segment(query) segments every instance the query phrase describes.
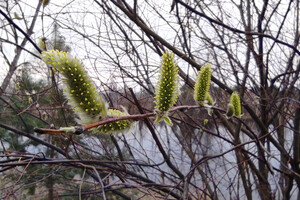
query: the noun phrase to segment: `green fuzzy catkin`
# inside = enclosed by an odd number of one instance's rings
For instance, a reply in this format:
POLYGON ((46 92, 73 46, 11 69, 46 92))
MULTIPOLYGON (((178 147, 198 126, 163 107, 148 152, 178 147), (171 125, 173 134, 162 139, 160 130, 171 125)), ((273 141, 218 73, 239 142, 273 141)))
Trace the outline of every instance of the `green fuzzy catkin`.
POLYGON ((211 77, 212 70, 210 65, 206 65, 202 67, 198 73, 198 75, 196 83, 194 89, 194 98, 196 102, 199 106, 203 106, 204 105, 204 101, 207 100, 206 97, 208 93, 210 85, 211 77))
POLYGON ((50 0, 44 0, 42 1, 43 7, 45 7, 49 4, 50 0))
POLYGON ((82 63, 78 59, 71 57, 68 53, 56 50, 49 50, 51 51, 42 52, 42 60, 47 63, 53 65, 54 69, 61 72, 64 77, 63 81, 66 87, 64 92, 69 99, 69 103, 74 109, 77 114, 80 118, 80 123, 85 124, 91 123, 99 121, 99 119, 107 117, 107 103, 101 97, 96 90, 95 86, 90 79, 85 71, 82 63))
POLYGON ((19 20, 23 19, 15 12, 14 13, 14 18, 18 20, 19 20))
POLYGON ((231 95, 230 99, 230 103, 233 105, 234 109, 234 114, 236 117, 240 117, 241 115, 241 107, 240 98, 238 94, 236 93, 238 92, 233 92, 231 95))
POLYGON ((206 93, 205 98, 206 103, 211 106, 212 105, 214 104, 213 100, 210 94, 208 93, 206 93))
POLYGON ((229 119, 231 117, 234 115, 234 108, 233 104, 229 103, 227 106, 227 110, 226 115, 229 119))
MULTIPOLYGON (((112 134, 113 133, 117 133, 122 131, 127 130, 132 126, 132 121, 130 120, 121 120, 119 121, 118 121, 102 125, 98 127, 93 131, 95 132, 108 133, 112 134)), ((126 116, 128 115, 128 113, 119 111, 119 110, 112 109, 108 109, 107 115, 109 116, 107 117, 126 116)))
POLYGON ((163 119, 164 121, 170 125, 172 125, 170 118, 168 116, 168 110, 176 103, 178 94, 178 67, 175 61, 174 60, 174 56, 172 52, 168 52, 163 54, 158 83, 155 92, 155 101, 154 101, 156 105, 155 107, 156 117, 155 123, 157 123, 163 119))
POLYGON ((39 48, 43 51, 47 50, 46 49, 46 39, 47 38, 43 37, 41 39, 40 37, 39 44, 39 48))
POLYGON ((204 126, 207 125, 208 121, 208 119, 204 119, 203 124, 204 126))
POLYGON ((207 110, 209 115, 211 116, 213 112, 213 109, 211 107, 214 103, 212 98, 211 95, 207 92, 205 96, 205 99, 204 104, 206 104, 209 106, 206 106, 207 110))

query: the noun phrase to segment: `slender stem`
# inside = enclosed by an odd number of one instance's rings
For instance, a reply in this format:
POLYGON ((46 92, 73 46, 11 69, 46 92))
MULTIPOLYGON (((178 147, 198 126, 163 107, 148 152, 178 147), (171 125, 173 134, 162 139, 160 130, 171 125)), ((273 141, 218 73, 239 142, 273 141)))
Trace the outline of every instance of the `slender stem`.
MULTIPOLYGON (((140 114, 124 116, 116 117, 110 117, 102 121, 97 122, 85 125, 77 126, 75 128, 75 134, 77 134, 78 135, 83 133, 83 132, 96 127, 106 124, 122 120, 140 120, 146 118, 154 117, 155 115, 155 113, 147 113, 145 114, 140 114)), ((58 134, 65 133, 68 131, 61 129, 51 129, 35 128, 34 131, 40 134, 58 134)), ((200 108, 199 106, 193 105, 185 105, 181 106, 178 106, 173 108, 168 112, 173 112, 178 110, 185 109, 200 108)), ((221 110, 220 108, 212 107, 215 109, 221 110)), ((222 111, 225 112, 225 111, 222 110, 222 111)))

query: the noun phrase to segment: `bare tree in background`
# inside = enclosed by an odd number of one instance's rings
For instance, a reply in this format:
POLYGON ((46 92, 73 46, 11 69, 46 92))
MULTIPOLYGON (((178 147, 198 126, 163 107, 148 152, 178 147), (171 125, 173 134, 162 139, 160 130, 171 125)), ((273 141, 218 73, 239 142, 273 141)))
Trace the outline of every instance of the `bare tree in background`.
MULTIPOLYGON (((0 186, 3 199, 21 195, 20 188, 24 191, 50 177, 54 193, 51 198, 85 197, 109 199, 115 197, 123 199, 137 198, 157 199, 300 199, 300 162, 300 100, 299 1, 252 1, 248 0, 208 1, 157 1, 95 0, 82 2, 70 1, 62 5, 51 1, 41 9, 42 0, 30 15, 20 15, 21 25, 13 14, 15 10, 22 11, 28 5, 24 2, 7 1, 1 4, 1 57, 10 67, 1 85, 1 153, 0 170, 6 177, 2 180, 10 184, 0 186), (171 114, 174 125, 170 127, 160 124, 153 124, 153 118, 141 118, 130 131, 115 135, 90 135, 86 133, 79 136, 52 135, 53 142, 46 142, 43 135, 33 134, 33 126, 52 126, 57 128, 75 123, 72 119, 72 112, 59 92, 60 78, 53 76, 52 82, 40 88, 27 89, 28 93, 14 87, 18 76, 14 76, 22 53, 26 50, 33 54, 39 54, 27 44, 29 38, 36 38, 49 37, 51 28, 55 24, 60 27, 65 40, 72 49, 72 54, 83 60, 89 73, 112 108, 126 107, 130 115, 153 113, 153 98, 160 59, 163 52, 173 51, 178 62, 181 81, 181 94, 176 106, 194 105, 193 90, 196 73, 204 63, 211 63, 213 70, 211 92, 215 103, 211 117, 204 108, 178 109, 171 114), (243 114, 241 118, 228 119, 224 115, 230 94, 237 90, 242 100, 243 114), (33 149, 28 146, 22 152, 12 145, 7 150, 7 144, 12 144, 13 138, 9 139, 8 134, 14 134, 26 137, 40 145, 33 149), (22 105, 21 93, 26 98, 31 97, 38 106, 22 105), (47 147, 58 156, 44 155, 43 147, 47 147), (8 49, 17 48, 11 59, 7 55, 8 49), (26 38, 16 28, 16 24, 26 33, 26 38), (34 116, 34 120, 23 120, 26 115, 34 116), (51 97, 52 101, 45 101, 39 96, 51 97), (7 115, 20 121, 5 120, 7 115), (12 173, 16 179, 6 179, 12 173), (41 168, 48 168, 45 173, 41 168), (40 24, 34 28, 35 23, 40 24)), ((48 70, 40 71, 32 57, 26 57, 25 61, 32 64, 30 69, 39 71, 40 77, 50 76, 48 70)))

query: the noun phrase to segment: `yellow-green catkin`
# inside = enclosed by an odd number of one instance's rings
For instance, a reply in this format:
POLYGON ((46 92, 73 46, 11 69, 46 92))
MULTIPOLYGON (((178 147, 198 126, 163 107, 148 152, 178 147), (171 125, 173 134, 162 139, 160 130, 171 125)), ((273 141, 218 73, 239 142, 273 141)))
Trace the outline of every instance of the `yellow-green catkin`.
POLYGON ((19 20, 23 19, 15 12, 14 13, 14 18, 18 20, 19 20))
POLYGON ((41 39, 40 37, 39 44, 39 48, 43 51, 47 50, 46 49, 46 39, 47 38, 43 37, 41 39))
POLYGON ((199 106, 203 106, 205 102, 205 100, 210 101, 210 99, 206 99, 207 95, 209 95, 209 90, 211 78, 211 72, 212 74, 211 66, 209 65, 205 65, 204 67, 203 65, 198 73, 198 74, 196 82, 194 89, 194 98, 196 102, 199 106))
POLYGON ((159 78, 157 86, 155 92, 155 101, 154 101, 156 105, 155 107, 156 117, 155 123, 157 123, 163 119, 167 124, 172 125, 172 123, 169 117, 168 116, 168 112, 171 107, 176 103, 178 95, 178 68, 177 64, 174 59, 174 56, 172 52, 167 52, 162 55, 162 62, 160 70, 159 78))
POLYGON ((226 114, 227 118, 229 118, 233 116, 234 114, 234 108, 233 104, 229 103, 227 106, 227 110, 226 114))
POLYGON ((205 97, 205 101, 209 106, 210 104, 210 106, 214 104, 213 100, 210 94, 208 93, 206 93, 205 97))
POLYGON ((42 1, 43 7, 45 7, 49 4, 50 0, 44 0, 42 1))
POLYGON ((208 124, 208 119, 204 119, 203 124, 204 126, 208 124))
POLYGON ((64 93, 69 99, 69 103, 74 109, 76 113, 80 118, 80 124, 86 124, 96 122, 106 117, 107 115, 107 104, 103 98, 99 94, 96 90, 95 86, 87 74, 82 63, 77 59, 72 57, 67 53, 62 51, 54 50, 51 50, 42 52, 42 60, 47 63, 52 65, 54 69, 62 73, 64 77, 63 81, 65 86, 64 93))
POLYGON ((205 99, 204 104, 207 104, 206 109, 207 107, 208 114, 211 116, 213 112, 213 109, 211 107, 214 103, 212 98, 210 94, 207 92, 205 96, 205 99))
POLYGON ((241 105, 240 98, 237 92, 233 92, 231 95, 230 100, 230 104, 232 104, 234 108, 234 116, 239 117, 241 117, 241 105))
MULTIPOLYGON (((109 134, 121 132, 122 131, 127 130, 132 126, 133 122, 130 120, 121 120, 119 121, 118 121, 110 123, 103 125, 100 126, 95 129, 94 128, 94 132, 107 133, 111 133, 109 134)), ((126 112, 122 112, 118 110, 114 109, 108 109, 107 116, 110 117, 117 117, 130 115, 126 112)))

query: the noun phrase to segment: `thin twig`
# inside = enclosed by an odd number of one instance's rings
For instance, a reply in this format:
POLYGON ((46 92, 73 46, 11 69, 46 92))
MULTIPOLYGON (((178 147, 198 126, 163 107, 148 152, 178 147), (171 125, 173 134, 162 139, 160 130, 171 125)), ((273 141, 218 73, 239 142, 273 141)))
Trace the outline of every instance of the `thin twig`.
POLYGON ((27 39, 36 49, 40 54, 42 52, 40 48, 36 45, 36 43, 32 41, 30 37, 29 38, 28 34, 23 31, 18 25, 13 22, 13 20, 0 9, 0 14, 6 18, 10 24, 11 24, 24 35, 27 39))

